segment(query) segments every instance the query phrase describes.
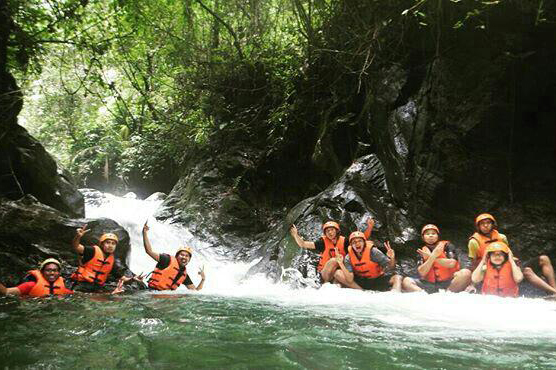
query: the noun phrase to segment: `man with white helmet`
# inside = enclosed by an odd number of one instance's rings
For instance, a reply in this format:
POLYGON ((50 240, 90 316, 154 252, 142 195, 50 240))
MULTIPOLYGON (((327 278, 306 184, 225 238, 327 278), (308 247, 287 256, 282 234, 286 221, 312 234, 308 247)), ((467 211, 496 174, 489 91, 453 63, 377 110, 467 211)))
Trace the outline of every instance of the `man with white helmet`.
POLYGON ((53 258, 48 258, 40 264, 38 269, 29 271, 27 277, 26 275, 22 283, 15 287, 6 287, 2 284, 0 284, 0 294, 5 295, 22 296, 39 297, 43 297, 51 295, 64 295, 71 294, 74 292, 66 288, 64 280, 60 274, 61 266, 60 262, 53 258))
POLYGON ((158 290, 175 290, 181 285, 185 285, 187 289, 194 290, 202 290, 205 279, 204 267, 198 272, 201 277, 200 283, 196 286, 192 282, 187 272, 186 267, 192 257, 193 251, 191 247, 179 247, 174 256, 162 253, 158 253, 154 251, 148 237, 149 228, 146 222, 143 228, 143 242, 146 253, 155 260, 157 264, 148 282, 149 289, 158 290))

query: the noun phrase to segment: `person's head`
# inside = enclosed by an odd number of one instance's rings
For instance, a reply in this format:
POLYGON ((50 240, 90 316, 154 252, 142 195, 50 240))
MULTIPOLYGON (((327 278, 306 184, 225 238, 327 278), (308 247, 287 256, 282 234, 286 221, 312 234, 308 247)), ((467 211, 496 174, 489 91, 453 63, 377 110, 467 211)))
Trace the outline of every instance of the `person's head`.
POLYGON ((177 251, 175 255, 179 265, 182 267, 184 267, 188 264, 192 257, 192 248, 190 247, 180 247, 177 251))
POLYGON ((478 232, 482 234, 490 234, 496 227, 496 221, 494 217, 490 214, 486 213, 483 213, 476 217, 475 221, 475 225, 478 232))
POLYGON ((355 231, 350 234, 349 241, 350 246, 358 253, 362 253, 361 252, 364 248, 366 244, 366 238, 363 232, 357 231, 355 231))
POLYGON ((337 222, 331 221, 327 221, 329 222, 324 223, 322 229, 323 227, 323 232, 326 237, 331 240, 335 238, 339 235, 340 229, 339 225, 337 222))
POLYGON ((421 233, 422 240, 428 245, 433 245, 438 242, 439 238, 439 233, 440 235, 439 229, 436 225, 432 224, 427 224, 422 228, 421 233))
POLYGON ((496 266, 500 266, 504 264, 508 260, 509 256, 509 248, 506 244, 499 242, 492 242, 486 250, 487 255, 487 259, 492 265, 496 266))
POLYGON ((112 233, 106 233, 101 236, 99 240, 100 248, 107 254, 111 254, 115 251, 117 244, 119 240, 116 234, 112 233))
POLYGON ((61 265, 59 261, 53 258, 49 258, 44 261, 39 266, 41 273, 45 279, 49 282, 54 282, 58 279, 60 275, 61 265))

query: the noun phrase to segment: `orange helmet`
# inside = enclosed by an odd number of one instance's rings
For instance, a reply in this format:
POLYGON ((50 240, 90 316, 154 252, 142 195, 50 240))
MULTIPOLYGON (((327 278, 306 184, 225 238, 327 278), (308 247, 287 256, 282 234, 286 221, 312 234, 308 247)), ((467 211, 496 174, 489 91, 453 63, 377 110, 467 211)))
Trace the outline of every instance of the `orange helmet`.
POLYGON ((101 244, 106 240, 111 239, 109 240, 114 240, 117 244, 119 241, 118 237, 116 234, 112 233, 105 233, 100 237, 99 242, 101 244))
POLYGON ((340 231, 340 227, 338 223, 334 221, 326 221, 328 222, 324 223, 322 227, 324 233, 325 229, 331 227, 335 228, 338 232, 340 231))
POLYGON ((430 230, 434 230, 438 233, 436 234, 440 234, 440 230, 439 229, 436 225, 432 224, 428 224, 424 226, 423 227, 421 231, 421 236, 426 232, 424 231, 430 230))
POLYGON ((478 228, 480 222, 484 220, 489 219, 495 224, 496 224, 496 220, 495 219, 492 215, 487 213, 483 213, 476 217, 475 222, 475 224, 478 228))
POLYGON ((509 254, 510 249, 509 248, 505 243, 499 242, 493 242, 487 247, 486 251, 487 253, 500 251, 505 253, 508 254, 509 254))
POLYGON ((191 256, 192 256, 193 252, 192 248, 188 246, 181 246, 183 247, 179 247, 175 254, 176 257, 180 252, 185 251, 191 256))
POLYGON ((366 238, 364 233, 360 231, 355 231, 351 233, 349 237, 349 242, 351 243, 352 240, 356 238, 362 238, 365 242, 366 240, 366 238))

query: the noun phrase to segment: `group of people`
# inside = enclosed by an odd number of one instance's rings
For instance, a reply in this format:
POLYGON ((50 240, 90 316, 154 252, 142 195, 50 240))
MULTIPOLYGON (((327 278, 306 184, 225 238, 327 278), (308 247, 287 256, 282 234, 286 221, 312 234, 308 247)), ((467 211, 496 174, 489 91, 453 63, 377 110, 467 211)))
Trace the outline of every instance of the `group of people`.
MULTIPOLYGON (((69 283, 61 276, 61 263, 53 258, 48 258, 40 264, 38 269, 29 271, 24 278, 22 283, 14 287, 7 287, 0 283, 0 295, 40 297, 51 295, 67 295, 76 292, 84 292, 88 293, 107 292, 105 285, 108 278, 113 272, 115 261, 114 253, 117 247, 119 240, 117 235, 113 233, 105 233, 100 237, 97 245, 85 246, 81 243, 81 239, 89 230, 86 225, 77 229, 76 234, 72 242, 72 246, 79 258, 79 268, 71 275, 69 283)), ((148 236, 149 227, 146 222, 142 231, 144 248, 147 254, 158 263, 150 274, 150 278, 147 283, 147 288, 151 290, 176 290, 181 284, 191 290, 202 290, 205 279, 204 267, 198 272, 201 277, 200 283, 196 286, 191 280, 186 268, 192 257, 194 250, 190 247, 179 247, 174 256, 168 254, 154 252, 148 236)), ((119 293, 123 291, 123 284, 132 281, 143 281, 144 276, 121 276, 118 281, 118 286, 110 293, 119 293)))
POLYGON ((428 224, 421 229, 421 237, 424 245, 416 250, 420 258, 417 269, 418 278, 403 276, 397 272, 395 252, 387 240, 384 244, 383 252, 370 238, 375 221, 368 218, 366 232, 356 231, 352 232, 348 239, 341 235, 338 222, 330 221, 323 224, 323 237, 313 242, 303 240, 294 224, 290 226, 290 233, 299 247, 320 253, 320 258, 317 268, 322 283, 331 282, 346 288, 381 291, 413 292, 422 291, 433 293, 443 290, 454 292, 476 292, 479 285, 482 293, 507 297, 515 297, 519 295, 519 285, 524 278, 534 286, 551 295, 556 294, 556 284, 554 270, 549 258, 544 254, 522 264, 512 253, 507 237, 498 231, 496 220, 491 214, 482 213, 475 220, 475 230, 468 242, 468 251, 469 261, 461 262, 454 244, 440 238, 440 230, 436 225, 428 224), (535 271, 540 271, 541 278, 535 271))
MULTIPOLYGON (((346 288, 381 291, 413 292, 422 291, 433 293, 443 290, 454 292, 475 292, 480 284, 482 294, 491 294, 506 297, 515 297, 519 295, 519 284, 524 279, 549 294, 556 295, 556 284, 553 266, 545 254, 523 264, 512 254, 507 237, 498 231, 496 220, 492 215, 485 213, 478 216, 475 221, 475 231, 468 241, 469 262, 463 263, 459 260, 456 247, 447 240, 441 240, 439 227, 432 224, 425 225, 420 232, 424 246, 417 249, 420 259, 417 269, 418 279, 397 273, 395 252, 387 240, 382 250, 370 238, 375 222, 368 218, 366 232, 354 231, 346 238, 340 234, 340 225, 334 221, 328 221, 322 226, 323 236, 314 242, 303 240, 294 224, 290 226, 290 233, 299 247, 317 252, 321 255, 317 268, 322 283, 331 282, 346 288), (534 271, 540 270, 542 278, 534 271)), ((113 269, 115 261, 114 255, 119 239, 115 233, 105 233, 99 239, 98 245, 84 246, 80 241, 89 230, 86 225, 78 229, 72 242, 73 250, 78 254, 79 266, 71 276, 68 286, 61 274, 61 262, 51 257, 42 262, 38 269, 29 271, 22 283, 15 287, 6 287, 0 283, 0 294, 6 295, 40 297, 50 295, 65 295, 77 292, 105 292, 105 284, 113 269)), ((153 290, 176 290, 181 284, 191 290, 202 290, 205 279, 204 269, 199 270, 201 281, 197 286, 192 282, 186 268, 194 253, 191 247, 180 247, 173 256, 169 254, 154 252, 148 236, 149 227, 146 222, 142 231, 145 252, 157 263, 147 283, 147 288, 153 290)), ((143 276, 120 276, 117 287, 112 293, 123 292, 123 284, 132 281, 143 281, 143 276)))

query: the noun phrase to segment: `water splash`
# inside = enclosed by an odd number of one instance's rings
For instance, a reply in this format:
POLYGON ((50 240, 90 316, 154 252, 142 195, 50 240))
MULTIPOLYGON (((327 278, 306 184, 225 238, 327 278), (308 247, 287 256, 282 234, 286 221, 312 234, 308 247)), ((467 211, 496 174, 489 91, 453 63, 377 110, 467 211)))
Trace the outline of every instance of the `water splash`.
MULTIPOLYGON (((197 239, 185 228, 157 222, 153 215, 161 204, 161 200, 143 201, 130 196, 118 197, 104 193, 103 201, 87 202, 86 211, 87 217, 110 217, 127 229, 131 237, 130 267, 135 273, 152 271, 156 263, 144 251, 141 232, 145 220, 149 220, 149 237, 154 249, 160 253, 173 254, 179 245, 191 245, 194 249, 194 255, 188 267, 188 272, 195 285, 199 282, 198 270, 204 265, 207 277, 204 289, 196 294, 233 298, 252 299, 292 309, 316 310, 333 317, 343 317, 355 319, 363 317, 371 318, 391 328, 400 328, 415 335, 433 336, 438 335, 459 337, 463 331, 482 337, 512 338, 517 336, 556 339, 556 303, 535 299, 520 298, 516 299, 477 295, 444 293, 429 295, 422 293, 405 294, 364 292, 340 288, 329 283, 319 289, 315 287, 299 288, 312 284, 303 281, 301 274, 295 269, 283 269, 281 283, 273 283, 262 274, 247 276, 247 270, 258 261, 231 261, 218 250, 197 239)), ((185 287, 181 287, 174 292, 164 292, 164 294, 184 294, 185 287)))

